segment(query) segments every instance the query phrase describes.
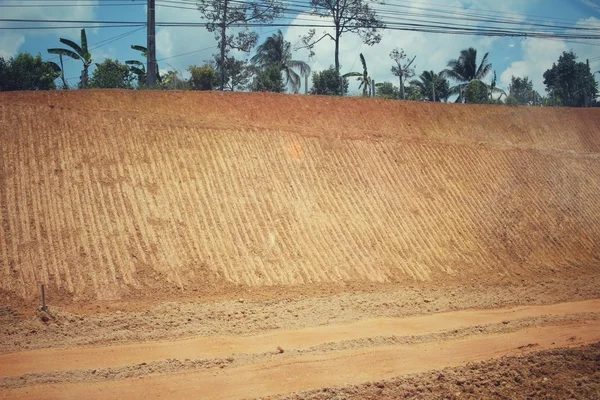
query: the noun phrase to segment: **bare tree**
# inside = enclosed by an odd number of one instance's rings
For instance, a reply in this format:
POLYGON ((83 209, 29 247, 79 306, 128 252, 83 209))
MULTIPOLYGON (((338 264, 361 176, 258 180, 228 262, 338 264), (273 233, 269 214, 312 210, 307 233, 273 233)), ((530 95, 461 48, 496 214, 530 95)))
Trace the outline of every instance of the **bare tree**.
POLYGON ((313 14, 323 18, 332 18, 335 30, 332 36, 329 32, 325 32, 318 38, 315 30, 311 29, 308 34, 302 37, 302 44, 297 48, 304 48, 309 49, 311 57, 314 55, 314 46, 323 39, 327 38, 335 42, 335 69, 339 75, 340 89, 344 85, 340 73, 339 50, 341 36, 345 33, 351 33, 358 34, 366 45, 370 46, 380 42, 382 36, 377 32, 385 26, 370 4, 384 4, 383 0, 375 0, 371 1, 361 0, 311 0, 312 12, 313 14))
POLYGON ((235 34, 228 34, 228 29, 248 23, 269 22, 283 14, 280 0, 259 0, 244 2, 232 0, 198 0, 197 5, 199 10, 208 22, 206 26, 208 31, 214 33, 220 49, 217 66, 220 73, 220 89, 223 90, 226 84, 225 80, 227 63, 226 54, 232 50, 236 50, 248 53, 256 44, 259 37, 258 33, 245 28, 236 29, 235 34))
POLYGON ((408 60, 407 54, 401 49, 395 48, 390 54, 390 58, 396 62, 396 66, 392 66, 391 70, 393 74, 399 78, 400 90, 400 97, 402 100, 406 100, 404 85, 404 81, 414 76, 414 68, 410 68, 416 58, 416 54, 412 59, 408 60))

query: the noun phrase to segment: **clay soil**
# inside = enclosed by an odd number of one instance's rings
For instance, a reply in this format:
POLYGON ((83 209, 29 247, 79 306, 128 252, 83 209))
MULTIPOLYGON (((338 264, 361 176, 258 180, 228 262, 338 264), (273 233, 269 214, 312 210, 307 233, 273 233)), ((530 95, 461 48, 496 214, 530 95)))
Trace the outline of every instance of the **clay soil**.
POLYGON ((190 399, 327 399, 600 398, 600 114, 595 110, 488 107, 263 94, 91 91, 0 94, 0 399, 190 399), (48 309, 40 311, 39 287, 46 284, 48 309))

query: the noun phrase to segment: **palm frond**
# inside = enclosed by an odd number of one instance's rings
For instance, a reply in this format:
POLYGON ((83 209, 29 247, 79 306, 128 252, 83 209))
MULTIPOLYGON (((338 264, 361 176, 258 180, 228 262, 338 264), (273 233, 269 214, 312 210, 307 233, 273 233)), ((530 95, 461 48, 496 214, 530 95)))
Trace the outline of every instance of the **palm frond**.
POLYGON ((145 46, 137 45, 131 45, 131 49, 138 51, 140 51, 144 57, 147 57, 147 49, 145 46))
POLYGON ((480 67, 475 76, 476 79, 484 79, 489 73, 492 69, 492 64, 488 64, 486 65, 480 65, 480 67))
POLYGON ((137 67, 132 66, 130 69, 131 72, 138 76, 138 79, 145 80, 146 72, 143 70, 137 67))
POLYGON ((143 68, 145 64, 143 62, 136 60, 128 60, 124 62, 126 63, 124 64, 138 66, 143 68))
POLYGON ((300 73, 301 76, 306 76, 310 75, 311 70, 310 66, 306 63, 302 61, 296 60, 288 60, 286 64, 291 68, 298 69, 300 73))
POLYGON ((82 54, 84 58, 90 58, 90 55, 88 49, 87 37, 85 29, 81 29, 81 47, 83 54, 82 54))
POLYGON ((452 69, 446 69, 441 72, 442 76, 455 80, 459 82, 466 82, 466 80, 464 76, 460 73, 452 69))
POLYGON ((73 49, 74 49, 77 54, 82 58, 84 57, 84 54, 82 48, 76 43, 68 39, 62 38, 60 38, 60 42, 67 45, 73 49))
POLYGON ((362 53, 360 53, 360 58, 361 62, 364 72, 365 75, 367 75, 367 67, 365 59, 362 53))
POLYGON ((52 61, 47 61, 46 63, 51 66, 54 71, 57 72, 61 72, 62 70, 60 66, 56 63, 52 61))
POLYGON ((81 60, 81 57, 77 53, 73 51, 68 49, 58 48, 52 48, 47 50, 49 54, 54 54, 59 55, 66 56, 76 60, 81 60))
POLYGON ((447 64, 447 69, 455 70, 456 69, 461 65, 459 61, 460 60, 454 59, 450 60, 449 60, 447 64))

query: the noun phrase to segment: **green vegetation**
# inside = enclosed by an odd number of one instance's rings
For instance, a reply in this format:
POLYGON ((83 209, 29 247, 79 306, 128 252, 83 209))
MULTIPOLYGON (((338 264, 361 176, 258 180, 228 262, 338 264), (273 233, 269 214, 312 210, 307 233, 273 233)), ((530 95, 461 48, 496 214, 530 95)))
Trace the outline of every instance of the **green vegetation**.
MULTIPOLYGON (((460 55, 457 59, 453 59, 448 62, 447 67, 441 74, 446 77, 455 81, 456 85, 450 88, 450 94, 458 94, 457 102, 463 101, 464 93, 473 80, 482 81, 488 75, 492 68, 492 64, 488 62, 488 52, 484 55, 478 66, 477 61, 477 50, 473 48, 469 48, 461 51, 460 55)), ((480 85, 476 84, 470 91, 475 96, 474 91, 478 91, 480 85)))
POLYGON ((410 85, 417 89, 422 99, 429 101, 434 101, 439 102, 447 100, 450 94, 450 88, 448 80, 440 74, 437 74, 433 71, 425 71, 419 76, 419 80, 411 80, 410 85))
MULTIPOLYGON (((81 29, 81 45, 78 44, 68 39, 60 38, 60 42, 70 47, 72 49, 64 48, 51 48, 46 51, 51 54, 55 54, 61 57, 70 57, 75 60, 79 60, 83 63, 83 68, 80 79, 79 88, 85 88, 89 87, 89 68, 93 63, 92 57, 88 49, 87 38, 85 29, 81 29)), ((62 64, 62 58, 61 59, 62 64)))
POLYGON ((193 90, 199 90, 203 91, 212 90, 217 87, 219 82, 219 78, 217 73, 214 68, 208 65, 206 65, 199 67, 195 66, 191 66, 187 69, 190 72, 191 76, 189 80, 190 88, 193 90))
POLYGON ((282 77, 280 64, 273 64, 266 67, 258 69, 256 73, 253 81, 250 86, 250 91, 264 91, 280 93, 284 92, 286 85, 282 77))
POLYGON ((577 57, 573 51, 564 52, 559 58, 557 63, 553 64, 552 68, 548 70, 543 74, 544 80, 543 82, 553 104, 575 107, 588 107, 594 102, 598 93, 598 83, 596 82, 590 69, 589 62, 577 62, 577 57))
POLYGON ((384 99, 399 99, 399 89, 390 82, 384 82, 382 83, 376 83, 376 97, 384 99))
POLYGON ((56 88, 54 81, 60 76, 60 67, 54 63, 42 61, 41 55, 35 57, 26 53, 20 53, 16 57, 6 60, 0 57, 0 91, 35 90, 50 90, 56 88))
POLYGON ((363 90, 363 96, 372 97, 372 80, 369 76, 365 59, 361 52, 360 58, 363 69, 363 73, 357 72, 353 72, 347 73, 342 76, 343 78, 352 77, 358 77, 357 79, 360 83, 358 88, 363 90))
POLYGON ((96 64, 96 68, 93 73, 90 82, 90 87, 93 88, 106 89, 110 88, 125 89, 131 89, 133 86, 132 82, 133 78, 127 65, 121 63, 117 60, 114 61, 107 58, 102 63, 96 64))
MULTIPOLYGON (((294 93, 298 93, 301 85, 301 78, 310 75, 310 68, 308 64, 302 61, 292 59, 292 51, 290 42, 285 41, 280 29, 276 33, 266 39, 264 43, 258 46, 256 54, 251 60, 254 65, 258 68, 257 77, 260 76, 259 81, 264 81, 265 78, 276 70, 285 77, 285 85, 290 85, 294 93)), ((256 90, 255 81, 252 90, 256 90)), ((284 90, 276 90, 280 92, 284 90)))
POLYGON ((336 69, 332 65, 329 69, 313 73, 312 78, 312 86, 310 90, 310 94, 321 95, 326 95, 339 96, 347 94, 349 85, 347 78, 342 78, 336 69), (342 83, 341 89, 339 84, 340 80, 342 83))
MULTIPOLYGON (((282 14, 282 7, 279 0, 232 1, 228 0, 198 0, 197 5, 204 20, 208 21, 206 29, 214 34, 220 51, 215 57, 216 69, 220 76, 220 90, 225 90, 228 81, 242 75, 241 81, 245 84, 250 78, 245 76, 246 62, 235 58, 230 52, 235 51, 248 54, 258 41, 260 34, 247 28, 236 28, 232 34, 230 28, 250 23, 266 23, 271 21, 282 14)), ((231 91, 239 87, 239 83, 233 82, 229 86, 231 91)))
MULTIPOLYGON (((128 60, 124 63, 129 66, 131 73, 135 75, 137 79, 138 86, 144 86, 147 82, 146 63, 138 60, 128 60)), ((143 57, 147 59, 147 49, 145 46, 137 45, 131 45, 132 49, 140 52, 143 57)), ((158 84, 162 83, 162 78, 159 72, 159 67, 157 62, 156 64, 156 77, 158 84)))
MULTIPOLYGON (((300 93, 304 81, 311 77, 310 94, 343 96, 348 93, 349 85, 348 78, 355 77, 363 96, 394 100, 448 102, 479 104, 504 104, 514 106, 547 106, 598 107, 598 84, 590 68, 589 61, 581 62, 573 51, 565 51, 543 75, 546 97, 534 90, 534 81, 528 76, 520 77, 512 76, 507 88, 498 87, 497 76, 485 52, 482 57, 474 47, 461 50, 457 58, 450 59, 445 69, 438 72, 426 68, 417 76, 414 63, 417 55, 408 56, 403 49, 394 48, 389 55, 392 61, 391 74, 398 78, 396 87, 392 82, 374 83, 363 54, 358 54, 363 70, 340 74, 339 46, 343 33, 357 34, 366 45, 374 45, 381 40, 380 31, 385 25, 370 4, 364 0, 310 0, 314 15, 333 20, 334 33, 324 32, 319 36, 314 28, 301 38, 295 49, 308 49, 312 57, 316 43, 328 38, 334 42, 334 63, 329 69, 313 72, 306 62, 294 59, 292 44, 286 40, 282 31, 278 30, 257 47, 253 56, 248 55, 258 43, 259 34, 248 27, 247 23, 267 23, 280 16, 283 11, 281 0, 253 0, 241 3, 228 0, 198 0, 198 9, 208 22, 206 28, 215 35, 220 51, 201 66, 192 65, 188 67, 184 77, 179 71, 163 70, 161 75, 157 66, 157 86, 148 89, 183 90, 197 90, 260 91, 300 93)), ((58 87, 54 81, 60 79, 60 89, 69 89, 70 85, 64 75, 63 57, 80 61, 83 66, 77 87, 81 89, 98 88, 146 89, 146 46, 132 45, 132 49, 140 52, 143 59, 130 59, 123 64, 118 60, 106 59, 100 63, 93 64, 85 29, 81 29, 80 43, 64 38, 59 39, 67 47, 47 49, 48 53, 58 56, 59 64, 24 53, 6 60, 0 57, 0 91, 17 90, 50 90, 58 87), (93 68, 91 80, 89 68, 93 68)))
POLYGON ((334 68, 338 76, 338 93, 344 92, 345 81, 340 74, 339 50, 340 46, 341 38, 344 33, 353 33, 359 35, 364 44, 371 46, 381 41, 381 35, 379 32, 384 26, 383 20, 379 17, 372 6, 375 2, 371 2, 364 0, 311 0, 310 4, 315 15, 321 18, 325 18, 333 22, 334 31, 333 35, 326 31, 317 36, 315 29, 311 29, 308 34, 301 38, 303 45, 299 48, 304 48, 309 49, 311 56, 314 55, 314 46, 323 39, 331 39, 334 43, 334 68))

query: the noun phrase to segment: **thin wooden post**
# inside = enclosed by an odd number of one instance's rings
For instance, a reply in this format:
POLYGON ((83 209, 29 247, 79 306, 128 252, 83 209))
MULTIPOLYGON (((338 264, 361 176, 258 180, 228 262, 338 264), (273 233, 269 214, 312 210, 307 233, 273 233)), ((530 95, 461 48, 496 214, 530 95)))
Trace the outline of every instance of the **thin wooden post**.
POLYGON ((42 302, 42 311, 47 311, 47 309, 45 299, 45 285, 43 284, 41 284, 42 302))

